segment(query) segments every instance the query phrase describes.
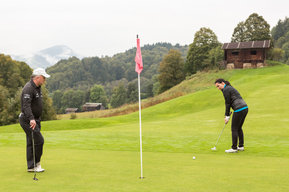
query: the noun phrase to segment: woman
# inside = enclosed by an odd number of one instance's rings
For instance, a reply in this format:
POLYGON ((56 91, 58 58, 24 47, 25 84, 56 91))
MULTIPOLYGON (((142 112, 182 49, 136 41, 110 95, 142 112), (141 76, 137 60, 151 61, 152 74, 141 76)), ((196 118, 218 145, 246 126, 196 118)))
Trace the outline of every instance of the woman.
POLYGON ((233 88, 229 82, 224 80, 225 79, 217 79, 215 82, 215 86, 220 90, 222 91, 225 99, 226 110, 225 115, 225 123, 226 125, 229 121, 230 117, 230 107, 234 110, 231 127, 232 135, 232 145, 231 149, 225 150, 226 153, 234 153, 240 151, 244 151, 244 138, 243 133, 242 126, 245 120, 246 116, 248 112, 248 107, 246 103, 242 98, 239 92, 234 88, 233 88), (238 143, 238 138, 239 140, 239 146, 238 143))

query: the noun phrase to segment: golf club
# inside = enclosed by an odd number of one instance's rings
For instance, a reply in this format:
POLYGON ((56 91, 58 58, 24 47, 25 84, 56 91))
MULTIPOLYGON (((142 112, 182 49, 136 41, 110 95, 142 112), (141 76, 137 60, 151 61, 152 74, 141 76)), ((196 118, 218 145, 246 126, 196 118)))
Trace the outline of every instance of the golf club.
POLYGON ((34 168, 34 176, 33 180, 38 181, 38 179, 36 177, 36 171, 35 167, 36 169, 35 156, 35 152, 34 137, 33 131, 34 132, 32 129, 32 138, 33 150, 33 154, 34 168))
MULTIPOLYGON (((226 125, 226 123, 225 123, 221 132, 214 147, 210 149, 213 151, 216 151, 217 150, 216 147, 221 136, 223 132, 226 125)), ((230 117, 232 113, 233 112, 230 112, 230 117)))
POLYGON ((221 136, 226 125, 226 123, 225 123, 221 132, 214 147, 212 148, 211 149, 211 150, 216 151, 216 147, 221 136))

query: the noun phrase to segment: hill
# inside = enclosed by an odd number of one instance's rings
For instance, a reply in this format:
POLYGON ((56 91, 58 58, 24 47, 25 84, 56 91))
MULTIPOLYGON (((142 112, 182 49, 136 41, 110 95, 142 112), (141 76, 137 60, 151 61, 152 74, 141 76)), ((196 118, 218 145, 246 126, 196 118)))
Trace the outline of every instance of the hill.
POLYGON ((73 190, 84 191, 191 191, 201 192, 228 191, 240 192, 244 191, 265 192, 274 191, 287 192, 289 188, 287 179, 289 172, 288 162, 289 158, 288 146, 289 148, 288 114, 289 66, 285 65, 255 69, 211 72, 186 81, 179 85, 183 89, 190 90, 190 86, 201 85, 194 92, 142 110, 143 134, 144 180, 139 180, 139 143, 138 113, 107 118, 100 118, 48 121, 42 124, 43 133, 45 140, 45 152, 42 165, 48 171, 39 176, 39 184, 32 187, 24 184, 33 182, 32 175, 25 173, 25 135, 18 125, 0 127, 1 152, 0 167, 1 191, 25 191, 29 189, 33 191, 69 191, 73 190), (245 141, 245 151, 234 154, 225 154, 224 150, 231 146, 230 127, 226 127, 215 153, 209 149, 213 146, 224 123, 224 100, 221 92, 214 87, 212 80, 216 77, 223 77, 230 80, 231 84, 239 90, 249 107, 249 113, 244 125, 245 141))
MULTIPOLYGON (((71 88, 86 90, 95 84, 100 84, 104 85, 110 82, 125 79, 129 82, 137 78, 134 68, 135 64, 134 59, 136 51, 136 48, 132 48, 122 53, 117 54, 111 57, 106 56, 101 58, 97 57, 85 58, 81 60, 75 57, 67 60, 61 60, 55 65, 47 69, 48 73, 53 77, 47 81, 47 86, 50 92, 57 90, 63 90, 71 88)), ((170 49, 175 49, 180 51, 185 59, 188 48, 188 46, 173 45, 169 43, 158 43, 151 45, 144 45, 142 48, 142 55, 145 66, 141 76, 151 81, 154 75, 158 74, 158 67, 164 55, 167 54, 170 49)))

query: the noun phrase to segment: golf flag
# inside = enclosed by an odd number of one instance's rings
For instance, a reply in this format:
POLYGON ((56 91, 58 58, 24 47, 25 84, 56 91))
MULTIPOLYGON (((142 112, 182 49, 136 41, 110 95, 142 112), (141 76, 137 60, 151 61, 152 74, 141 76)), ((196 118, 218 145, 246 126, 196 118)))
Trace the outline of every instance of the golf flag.
POLYGON ((140 40, 137 36, 137 49, 135 59, 136 64, 135 69, 135 70, 139 75, 143 69, 143 65, 141 51, 140 44, 140 40))
POLYGON ((141 104, 140 81, 140 74, 143 68, 142 58, 140 46, 140 40, 137 34, 137 48, 135 60, 136 63, 135 70, 138 74, 138 84, 139 108, 139 117, 140 135, 140 160, 141 174, 140 179, 142 179, 144 178, 143 173, 143 166, 142 149, 142 131, 141 114, 141 104))

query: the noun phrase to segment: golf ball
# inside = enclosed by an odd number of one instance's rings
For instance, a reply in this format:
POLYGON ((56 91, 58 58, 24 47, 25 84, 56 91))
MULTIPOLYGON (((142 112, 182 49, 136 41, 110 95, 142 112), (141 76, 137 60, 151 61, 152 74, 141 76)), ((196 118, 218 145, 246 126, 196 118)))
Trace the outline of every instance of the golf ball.
POLYGON ((195 156, 193 156, 194 161, 195 160, 195 156))

